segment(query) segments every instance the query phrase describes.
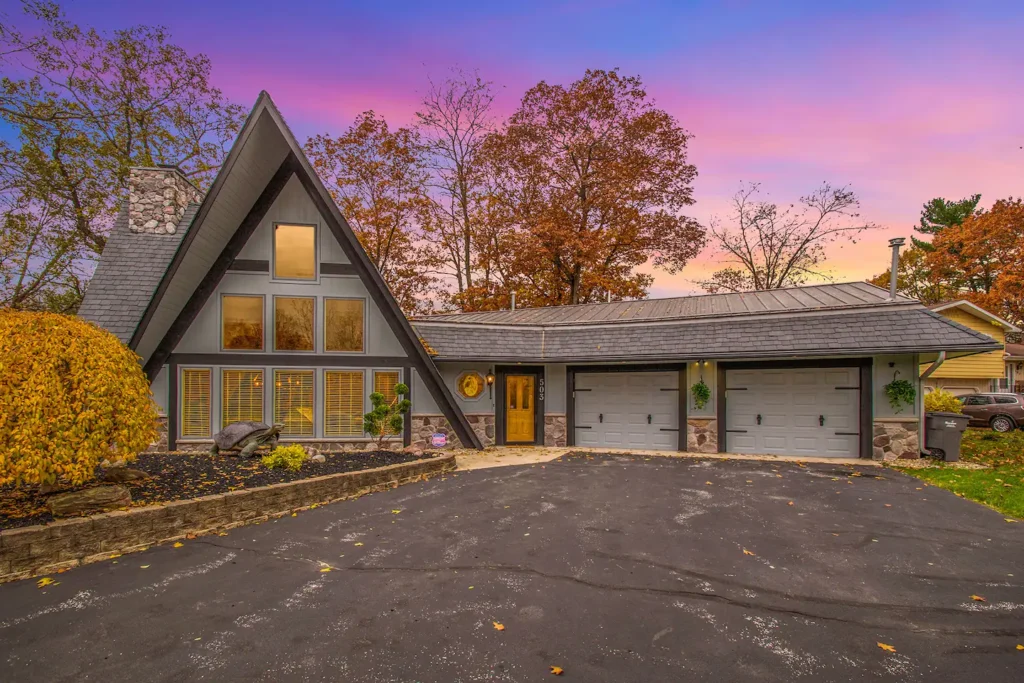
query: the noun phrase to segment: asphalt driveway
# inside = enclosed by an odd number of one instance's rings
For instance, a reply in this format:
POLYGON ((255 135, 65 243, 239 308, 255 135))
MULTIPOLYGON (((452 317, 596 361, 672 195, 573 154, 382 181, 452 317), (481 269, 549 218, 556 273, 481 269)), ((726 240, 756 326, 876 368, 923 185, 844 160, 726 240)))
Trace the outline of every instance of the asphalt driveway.
POLYGON ((593 681, 766 680, 1020 681, 1024 674, 1024 601, 1024 524, 1008 523, 999 514, 894 472, 821 465, 579 455, 550 463, 460 473, 215 536, 157 548, 54 576, 60 584, 38 589, 35 580, 0 586, 0 681, 552 681, 549 666, 564 668, 563 680, 593 681))

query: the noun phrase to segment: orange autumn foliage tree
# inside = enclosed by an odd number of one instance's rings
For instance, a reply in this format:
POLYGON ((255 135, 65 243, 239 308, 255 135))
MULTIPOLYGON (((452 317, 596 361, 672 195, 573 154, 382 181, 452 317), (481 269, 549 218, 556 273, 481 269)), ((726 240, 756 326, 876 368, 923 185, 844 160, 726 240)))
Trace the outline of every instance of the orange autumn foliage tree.
POLYGON ((934 281, 945 283, 954 296, 966 299, 1015 324, 1024 323, 1024 200, 1011 198, 997 201, 989 210, 976 213, 966 218, 961 225, 948 227, 936 236, 932 244, 933 249, 925 259, 934 281))
POLYGON ((475 281, 457 303, 467 310, 506 307, 513 290, 522 305, 537 306, 571 304, 646 296, 653 277, 637 269, 648 264, 676 273, 705 246, 704 228, 682 212, 693 203, 692 185, 697 169, 687 161, 688 134, 669 113, 654 106, 638 77, 624 77, 616 71, 588 70, 581 79, 566 86, 541 82, 525 93, 520 105, 501 129, 487 136, 480 153, 487 181, 486 214, 474 243, 478 251, 475 281))
POLYGON ((17 312, 0 310, 0 486, 64 482, 76 486, 93 478, 97 464, 105 458, 132 460, 156 438, 156 414, 148 382, 135 355, 113 335, 75 317, 48 313, 17 312))

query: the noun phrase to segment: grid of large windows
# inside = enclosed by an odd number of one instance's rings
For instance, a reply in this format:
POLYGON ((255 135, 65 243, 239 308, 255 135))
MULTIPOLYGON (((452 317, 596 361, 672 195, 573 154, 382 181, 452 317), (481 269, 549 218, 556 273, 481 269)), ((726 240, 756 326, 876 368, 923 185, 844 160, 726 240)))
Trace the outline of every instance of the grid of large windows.
POLYGON ((329 370, 325 372, 324 411, 324 434, 328 437, 354 437, 363 435, 364 396, 364 373, 360 371, 341 371, 329 370))
POLYGON ((281 434, 287 436, 312 437, 314 433, 314 370, 274 370, 274 422, 282 425, 281 434))
POLYGON ((180 431, 182 437, 211 437, 211 370, 207 368, 186 368, 181 371, 181 398, 182 402, 180 431))
POLYGON ((263 371, 255 369, 229 370, 225 368, 222 372, 221 421, 223 427, 236 422, 245 421, 263 422, 264 418, 263 403, 264 390, 263 371))

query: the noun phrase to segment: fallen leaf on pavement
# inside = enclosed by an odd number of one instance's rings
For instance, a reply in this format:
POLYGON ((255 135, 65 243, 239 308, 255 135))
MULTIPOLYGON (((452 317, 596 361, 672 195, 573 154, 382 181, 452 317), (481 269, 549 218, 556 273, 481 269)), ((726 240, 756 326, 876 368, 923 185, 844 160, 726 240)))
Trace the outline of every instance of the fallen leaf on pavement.
POLYGON ((393 509, 390 511, 394 514, 399 514, 403 511, 399 509, 393 509))
POLYGON ((970 595, 971 599, 975 601, 982 602, 987 602, 986 598, 983 597, 978 595, 970 595))
POLYGON ((790 501, 786 504, 789 506, 793 506, 794 504, 794 502, 792 501, 790 501))
POLYGON ((362 546, 365 545, 361 542, 356 542, 354 545, 358 547, 358 546, 362 546))
POLYGON ((743 554, 751 556, 755 556, 755 553, 752 552, 744 548, 743 550, 743 554))
POLYGON ((708 485, 712 485, 712 482, 710 481, 706 481, 705 484, 708 485))
POLYGON ((1020 644, 1017 644, 1016 647, 1017 650, 1024 650, 1024 645, 1020 644))
POLYGON ((175 542, 172 547, 177 548, 183 547, 184 544, 179 541, 177 542, 175 542))
POLYGON ((896 651, 895 647, 891 645, 880 642, 877 642, 877 646, 887 652, 895 653, 896 651))
POLYGON ((320 573, 327 573, 331 571, 331 568, 329 567, 324 567, 320 569, 320 573))
POLYGON ((559 676, 563 675, 564 671, 561 667, 555 666, 551 666, 550 669, 551 674, 559 676))
POLYGON ((1005 518, 1005 520, 1004 521, 1008 523, 1016 523, 1019 521, 1015 519, 1005 518))
POLYGON ((150 567, 150 565, 141 565, 140 568, 142 569, 146 569, 150 567))
POLYGON ((37 588, 43 588, 50 585, 55 585, 60 583, 49 577, 43 577, 37 581, 37 588))
POLYGON ((506 626, 496 621, 492 622, 495 630, 500 631, 504 631, 506 626))
POLYGON ((892 505, 890 504, 884 504, 885 507, 892 507, 892 505))

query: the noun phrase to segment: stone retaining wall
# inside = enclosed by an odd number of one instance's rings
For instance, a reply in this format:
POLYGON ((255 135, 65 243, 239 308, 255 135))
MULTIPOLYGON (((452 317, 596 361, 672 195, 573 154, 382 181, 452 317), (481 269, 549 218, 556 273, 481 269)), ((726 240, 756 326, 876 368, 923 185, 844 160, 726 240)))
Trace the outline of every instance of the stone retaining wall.
POLYGON ((454 470, 456 465, 453 454, 362 471, 336 474, 192 499, 58 521, 48 524, 0 531, 0 583, 107 559, 112 555, 142 550, 151 545, 181 538, 189 534, 201 534, 227 529, 284 515, 311 505, 332 502, 390 488, 454 470))

